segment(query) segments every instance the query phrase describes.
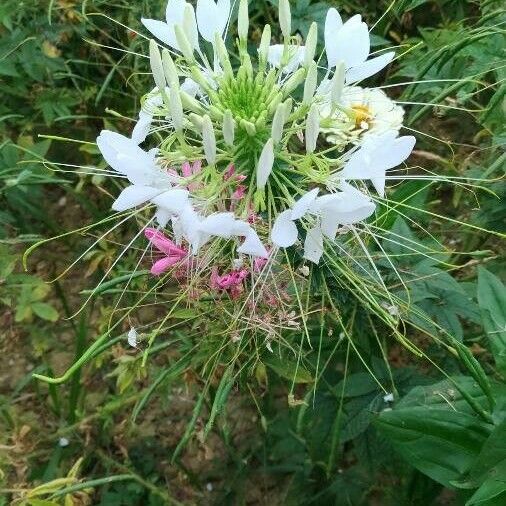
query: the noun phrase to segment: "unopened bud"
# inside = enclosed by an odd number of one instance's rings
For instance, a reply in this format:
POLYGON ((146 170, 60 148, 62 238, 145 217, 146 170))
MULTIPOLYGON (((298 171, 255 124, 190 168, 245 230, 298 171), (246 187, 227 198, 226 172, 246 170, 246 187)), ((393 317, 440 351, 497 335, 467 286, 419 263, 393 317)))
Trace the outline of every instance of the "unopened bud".
POLYGON ((303 67, 297 71, 288 79, 283 87, 283 91, 284 95, 288 95, 292 93, 304 80, 306 75, 306 71, 303 67))
POLYGON ((205 110, 203 106, 193 97, 187 93, 181 90, 180 93, 180 97, 184 108, 201 115, 204 114, 205 110))
POLYGON ((178 132, 182 131, 184 118, 183 109, 178 87, 172 86, 170 89, 170 111, 171 115, 174 125, 175 130, 178 132))
POLYGON ((315 152, 317 141, 320 129, 320 114, 318 106, 314 103, 312 107, 311 107, 307 118, 305 139, 306 143, 306 150, 307 154, 315 152))
POLYGON ((235 134, 235 122, 232 114, 230 110, 226 110, 224 114, 223 121, 223 135, 225 142, 228 146, 233 146, 234 142, 235 134))
POLYGON ((309 66, 308 71, 306 78, 304 87, 303 102, 306 106, 310 104, 314 96, 317 87, 317 83, 318 73, 316 61, 312 61, 309 66))
POLYGON ((218 57, 218 59, 225 73, 226 74, 230 75, 233 73, 231 65, 226 47, 224 42, 222 38, 217 31, 215 34, 215 39, 214 50, 218 57))
POLYGON ((248 4, 248 0, 241 0, 239 5, 238 22, 238 31, 239 39, 243 42, 247 41, 249 26, 249 19, 248 4))
POLYGON ((264 27, 258 51, 261 65, 265 68, 265 65, 267 61, 268 57, 269 48, 271 44, 271 27, 267 23, 264 27))
POLYGON ((193 50, 198 47, 198 32, 197 25, 194 8, 190 3, 186 3, 183 20, 183 29, 192 49, 193 50))
POLYGON ((313 22, 310 27, 306 40, 304 60, 304 66, 309 66, 313 62, 316 51, 318 39, 318 26, 316 22, 313 22))
POLYGON ((274 160, 274 146, 273 139, 269 139, 265 145, 260 155, 257 167, 256 176, 256 184, 258 189, 262 189, 264 188, 271 173, 273 168, 274 160))
POLYGON ((246 130, 247 134, 252 137, 256 135, 257 131, 255 125, 251 122, 244 119, 241 119, 240 124, 243 129, 246 130))
POLYGON ((331 101, 334 105, 340 102, 345 83, 345 65, 342 61, 337 64, 334 75, 332 80, 331 95, 331 101))
POLYGON ((184 32, 183 26, 179 25, 175 25, 174 29, 175 31, 177 41, 179 48, 183 54, 186 59, 191 62, 194 60, 193 48, 184 32))
POLYGON ((162 51, 162 61, 164 73, 167 82, 170 87, 179 86, 179 77, 178 73, 177 68, 168 50, 165 47, 162 51))
POLYGON ((293 100, 292 98, 288 98, 284 103, 283 106, 284 104, 285 124, 288 121, 290 116, 292 112, 293 106, 293 100))
POLYGON ((214 165, 216 162, 217 149, 216 148, 216 139, 213 125, 209 116, 205 115, 203 118, 202 127, 202 133, 204 153, 207 161, 209 165, 214 165))
POLYGON ((279 21, 281 30, 284 37, 288 39, 291 34, 291 12, 290 7, 289 0, 279 0, 279 21))
POLYGON ((282 138, 285 123, 286 115, 285 104, 283 103, 277 106, 277 108, 273 118, 272 127, 272 138, 274 143, 276 144, 280 142, 282 138))
POLYGON ((189 118, 192 123, 197 129, 198 131, 202 132, 203 126, 203 121, 202 117, 194 113, 190 113, 189 116, 189 118))
POLYGON ((149 45, 150 64, 155 83, 160 92, 164 93, 165 89, 166 83, 163 67, 162 60, 158 46, 155 41, 151 38, 149 45))

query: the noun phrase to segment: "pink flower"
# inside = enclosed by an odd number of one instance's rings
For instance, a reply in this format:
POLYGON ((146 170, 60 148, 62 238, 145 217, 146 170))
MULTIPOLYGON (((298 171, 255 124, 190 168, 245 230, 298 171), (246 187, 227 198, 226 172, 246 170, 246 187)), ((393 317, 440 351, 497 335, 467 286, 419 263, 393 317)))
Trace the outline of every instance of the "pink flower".
MULTIPOLYGON (((192 164, 189 162, 184 162, 181 167, 181 172, 184 178, 191 178, 197 175, 201 172, 202 167, 202 163, 199 159, 192 164)), ((201 184, 194 182, 188 183, 188 190, 193 191, 197 190, 201 184)))
POLYGON ((217 267, 214 267, 211 274, 210 281, 210 286, 213 290, 220 291, 220 290, 229 291, 232 298, 236 298, 243 292, 243 281, 248 277, 249 273, 246 269, 236 270, 230 272, 230 273, 220 276, 217 267))
POLYGON ((164 257, 154 263, 151 269, 151 273, 155 276, 159 276, 171 268, 179 263, 187 257, 188 253, 187 251, 177 245, 158 230, 152 228, 148 228, 144 231, 146 237, 156 249, 165 255, 164 257))
POLYGON ((225 172, 224 171, 223 179, 226 181, 232 178, 235 173, 235 166, 232 162, 232 165, 231 163, 225 172))
POLYGON ((247 189, 247 187, 243 185, 239 185, 232 195, 231 198, 232 200, 236 200, 237 201, 243 199, 246 193, 247 189))
POLYGON ((268 258, 256 257, 253 262, 253 267, 255 272, 261 272, 268 262, 268 258))

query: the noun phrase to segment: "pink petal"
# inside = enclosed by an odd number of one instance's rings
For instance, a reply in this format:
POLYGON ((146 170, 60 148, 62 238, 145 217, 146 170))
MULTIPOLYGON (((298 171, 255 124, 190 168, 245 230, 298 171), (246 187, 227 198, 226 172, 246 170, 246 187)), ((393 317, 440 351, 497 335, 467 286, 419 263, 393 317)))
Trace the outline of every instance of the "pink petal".
POLYGON ((148 240, 160 251, 165 254, 169 256, 174 256, 183 257, 187 255, 187 253, 184 249, 177 246, 174 242, 167 238, 164 234, 157 230, 152 228, 147 228, 145 231, 145 235, 148 240))
POLYGON ((178 256, 172 256, 170 257, 166 257, 159 260, 153 265, 151 269, 151 273, 155 276, 160 276, 168 270, 175 265, 180 262, 181 258, 178 256))
POLYGON ((230 179, 234 174, 235 172, 235 166, 232 162, 232 164, 230 164, 228 168, 225 172, 223 177, 225 181, 226 180, 230 179))
POLYGON ((240 185, 232 195, 232 197, 231 195, 232 200, 239 200, 243 199, 246 193, 247 187, 243 185, 240 185))
POLYGON ((183 162, 181 169, 183 177, 188 178, 192 176, 193 174, 192 167, 190 163, 189 162, 185 162, 184 164, 183 162))
POLYGON ((196 175, 200 173, 202 169, 202 161, 198 160, 194 162, 193 165, 192 169, 193 175, 196 175))

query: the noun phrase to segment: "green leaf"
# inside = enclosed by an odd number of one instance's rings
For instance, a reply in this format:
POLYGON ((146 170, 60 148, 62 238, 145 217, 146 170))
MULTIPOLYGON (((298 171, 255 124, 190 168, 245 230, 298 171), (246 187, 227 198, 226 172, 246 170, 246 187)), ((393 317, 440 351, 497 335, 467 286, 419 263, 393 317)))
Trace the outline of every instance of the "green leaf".
POLYGON ((494 356, 497 367, 504 373, 506 373, 506 287, 497 277, 484 268, 480 266, 478 277, 478 302, 481 312, 483 326, 487 334, 490 345, 491 351, 494 356))
POLYGON ((389 439, 393 446, 403 457, 410 464, 431 478, 447 487, 451 487, 453 482, 470 469, 490 433, 491 426, 470 415, 441 409, 428 410, 424 408, 409 408, 390 411, 384 411, 375 422, 379 430, 389 439))
POLYGON ((506 503, 506 478, 504 478, 506 470, 506 466, 503 466, 503 472, 502 476, 498 476, 485 481, 482 485, 469 500, 466 504, 466 506, 470 506, 482 504, 483 506, 486 501, 492 501, 489 506, 504 504, 506 503), (498 499, 500 495, 502 499, 498 499))
POLYGON ((310 373, 299 364, 289 361, 285 358, 281 359, 277 357, 273 356, 263 360, 266 365, 281 377, 296 383, 312 383, 313 379, 310 373))
POLYGON ((48 321, 53 322, 57 321, 59 316, 55 308, 50 305, 46 303, 40 302, 36 302, 31 305, 32 310, 37 316, 43 319, 48 321))

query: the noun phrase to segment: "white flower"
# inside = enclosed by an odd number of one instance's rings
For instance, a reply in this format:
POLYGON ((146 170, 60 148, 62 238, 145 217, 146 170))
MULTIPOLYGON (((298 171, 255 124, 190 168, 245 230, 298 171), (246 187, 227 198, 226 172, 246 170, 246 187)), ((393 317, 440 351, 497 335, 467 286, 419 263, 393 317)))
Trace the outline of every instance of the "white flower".
MULTIPOLYGON (((388 131, 399 132, 403 123, 404 109, 393 101, 381 90, 353 86, 344 88, 339 103, 342 107, 355 115, 355 123, 351 126, 352 142, 356 138, 361 141, 369 137, 380 135, 388 131)), ((324 95, 320 108, 321 114, 323 120, 322 131, 327 132, 327 141, 337 143, 342 135, 342 126, 349 118, 342 110, 333 111, 332 105, 329 95, 324 95)))
POLYGON ((341 180, 371 180, 371 181, 379 195, 383 197, 385 187, 386 171, 401 164, 409 157, 417 140, 412 136, 397 137, 397 133, 389 131, 379 136, 366 139, 362 147, 351 156, 341 173, 337 177, 341 180))
POLYGON ((302 196, 294 205, 292 209, 284 212, 279 215, 273 227, 271 239, 274 244, 279 247, 288 247, 293 245, 297 240, 298 233, 295 221, 303 218, 307 215, 311 215, 316 218, 315 224, 307 231, 304 249, 304 258, 314 263, 318 263, 323 253, 323 240, 324 236, 331 240, 335 239, 339 226, 355 224, 366 219, 374 213, 375 206, 368 196, 348 184, 344 183, 341 186, 342 191, 324 195, 318 198, 318 190, 314 189, 302 196))
POLYGON ((257 181, 256 180, 257 188, 262 189, 264 188, 271 173, 273 168, 274 158, 274 145, 272 137, 267 142, 264 147, 259 158, 256 175, 257 181))
POLYGON ((340 61, 344 62, 346 69, 346 83, 353 83, 363 80, 377 73, 390 63, 394 56, 395 52, 389 52, 368 60, 370 52, 370 38, 367 25, 363 22, 360 15, 355 15, 343 24, 341 17, 335 8, 330 8, 327 14, 325 26, 325 46, 329 68, 335 67, 340 61))
POLYGON ((138 146, 135 141, 115 132, 104 130, 97 139, 97 144, 105 159, 114 170, 126 176, 132 184, 124 189, 113 204, 113 210, 121 212, 151 201, 163 210, 159 215, 161 221, 168 219, 169 215, 176 213, 188 203, 188 190, 173 187, 173 178, 158 166, 155 161, 156 149, 147 153, 138 146))
POLYGON ((214 45, 215 43, 215 34, 219 34, 220 37, 223 37, 230 15, 230 0, 219 0, 215 3, 214 0, 198 0, 197 3, 196 13, 198 26, 201 36, 207 41, 214 45))
MULTIPOLYGON (((193 10, 192 6, 184 0, 169 0, 166 9, 166 22, 150 19, 141 18, 141 23, 157 38, 166 44, 172 47, 180 52, 180 47, 177 41, 175 30, 175 25, 183 25, 185 18, 185 10, 188 6, 193 10)), ((188 30, 186 34, 190 43, 194 49, 198 47, 197 28, 195 22, 195 26, 188 30)))
POLYGON ((282 67, 282 72, 285 74, 292 74, 303 64, 305 57, 305 47, 298 45, 287 45, 288 57, 286 60, 286 64, 282 66, 282 61, 283 59, 285 46, 281 44, 276 45, 271 45, 268 50, 267 60, 273 67, 278 68, 282 67))

